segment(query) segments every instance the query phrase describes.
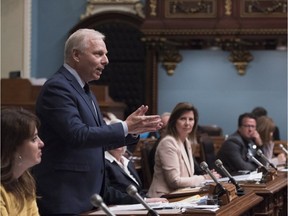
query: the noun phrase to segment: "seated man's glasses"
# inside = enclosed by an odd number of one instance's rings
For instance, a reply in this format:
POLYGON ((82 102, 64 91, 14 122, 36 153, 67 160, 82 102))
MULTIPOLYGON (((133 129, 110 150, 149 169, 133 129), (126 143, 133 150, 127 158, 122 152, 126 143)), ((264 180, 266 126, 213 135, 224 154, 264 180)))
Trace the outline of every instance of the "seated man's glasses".
POLYGON ((256 126, 254 125, 242 125, 242 127, 254 129, 256 129, 256 126))

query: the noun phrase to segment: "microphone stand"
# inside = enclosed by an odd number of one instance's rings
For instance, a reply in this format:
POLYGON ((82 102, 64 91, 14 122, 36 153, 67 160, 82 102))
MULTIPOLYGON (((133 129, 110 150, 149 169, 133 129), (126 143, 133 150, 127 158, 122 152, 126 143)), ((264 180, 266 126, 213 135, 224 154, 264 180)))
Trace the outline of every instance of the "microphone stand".
POLYGON ((201 161, 200 168, 203 170, 211 177, 216 184, 216 185, 213 191, 213 194, 218 196, 218 199, 225 194, 226 194, 227 191, 226 190, 223 186, 223 185, 219 183, 219 182, 216 178, 211 172, 208 167, 207 163, 204 160, 202 163, 201 161))
POLYGON ((225 194, 226 194, 226 191, 222 185, 218 182, 217 184, 216 182, 216 185, 214 189, 213 194, 218 196, 219 197, 220 197, 225 194))
POLYGON ((148 211, 147 216, 158 216, 160 215, 153 210, 151 209, 149 210, 148 211))
POLYGON ((132 184, 130 185, 126 188, 126 192, 131 196, 137 199, 145 208, 146 209, 148 210, 147 215, 148 216, 159 216, 159 214, 147 204, 139 194, 136 187, 132 184))
POLYGON ((244 195, 244 189, 240 187, 240 186, 233 177, 226 169, 223 165, 222 161, 219 159, 218 158, 215 162, 215 165, 219 168, 220 168, 223 173, 229 178, 229 181, 227 182, 231 182, 234 186, 235 184, 236 189, 236 193, 239 197, 240 196, 244 195))

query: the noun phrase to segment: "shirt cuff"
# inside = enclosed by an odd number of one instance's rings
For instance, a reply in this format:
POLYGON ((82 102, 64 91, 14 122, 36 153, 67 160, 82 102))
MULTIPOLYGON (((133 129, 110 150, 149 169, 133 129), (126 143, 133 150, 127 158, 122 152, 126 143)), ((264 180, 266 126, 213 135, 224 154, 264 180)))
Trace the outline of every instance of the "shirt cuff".
POLYGON ((128 127, 126 122, 125 121, 121 121, 123 127, 125 138, 128 134, 128 127))

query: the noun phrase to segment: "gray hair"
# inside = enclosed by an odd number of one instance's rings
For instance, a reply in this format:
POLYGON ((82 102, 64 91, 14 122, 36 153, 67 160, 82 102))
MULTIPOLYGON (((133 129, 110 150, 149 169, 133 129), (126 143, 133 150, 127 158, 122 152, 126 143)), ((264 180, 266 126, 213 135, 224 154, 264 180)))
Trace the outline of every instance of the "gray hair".
POLYGON ((74 49, 76 49, 82 51, 87 47, 88 43, 87 41, 91 39, 92 38, 104 40, 105 39, 105 35, 100 32, 93 29, 80 29, 78 30, 72 34, 70 36, 67 40, 65 44, 64 53, 64 59, 65 63, 69 62, 69 58, 70 58, 72 54, 74 49))

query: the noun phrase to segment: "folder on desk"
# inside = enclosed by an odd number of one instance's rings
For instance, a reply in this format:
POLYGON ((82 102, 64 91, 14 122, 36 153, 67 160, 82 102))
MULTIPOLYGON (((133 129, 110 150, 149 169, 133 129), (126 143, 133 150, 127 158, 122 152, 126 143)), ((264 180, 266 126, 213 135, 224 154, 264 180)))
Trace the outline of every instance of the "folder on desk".
POLYGON ((174 191, 168 194, 162 195, 163 198, 165 198, 169 199, 181 197, 194 196, 194 195, 206 193, 208 191, 204 191, 204 188, 200 187, 185 187, 187 188, 182 188, 174 191))

